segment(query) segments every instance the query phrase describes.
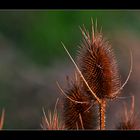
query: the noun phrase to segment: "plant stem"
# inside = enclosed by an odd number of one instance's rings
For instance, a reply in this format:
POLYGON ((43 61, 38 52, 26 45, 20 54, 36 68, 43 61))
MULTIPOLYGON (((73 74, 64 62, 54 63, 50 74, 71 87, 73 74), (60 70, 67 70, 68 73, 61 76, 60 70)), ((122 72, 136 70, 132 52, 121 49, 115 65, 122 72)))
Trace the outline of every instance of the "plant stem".
POLYGON ((100 118, 100 130, 105 130, 105 121, 106 115, 105 117, 106 107, 106 100, 105 99, 101 99, 101 103, 99 104, 100 118))

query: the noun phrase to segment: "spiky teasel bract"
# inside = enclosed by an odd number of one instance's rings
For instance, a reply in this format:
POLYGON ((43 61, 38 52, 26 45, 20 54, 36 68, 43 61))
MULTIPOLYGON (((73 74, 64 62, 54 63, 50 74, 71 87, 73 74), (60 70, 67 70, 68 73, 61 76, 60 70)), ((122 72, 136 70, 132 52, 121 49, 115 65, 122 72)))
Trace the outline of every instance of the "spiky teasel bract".
POLYGON ((116 128, 120 130, 135 130, 140 129, 140 126, 138 125, 139 123, 137 114, 135 114, 134 105, 134 96, 132 96, 132 100, 131 107, 129 110, 126 106, 126 105, 125 103, 124 110, 122 113, 123 113, 121 117, 121 121, 119 123, 116 128))
POLYGON ((44 115, 42 119, 41 128, 44 130, 62 130, 66 127, 64 127, 64 122, 63 124, 62 120, 60 120, 56 107, 57 107, 58 101, 60 99, 57 99, 54 111, 53 113, 50 111, 48 111, 48 117, 47 117, 45 112, 43 108, 43 113, 44 115))
POLYGON ((0 131, 3 127, 4 123, 5 111, 3 108, 2 113, 0 117, 0 131))
POLYGON ((78 81, 74 80, 69 83, 69 85, 68 90, 67 88, 65 92, 67 96, 68 97, 64 97, 63 100, 64 107, 63 112, 63 117, 65 124, 66 129, 97 129, 97 124, 98 122, 97 117, 96 106, 94 105, 94 101, 91 100, 91 97, 84 93, 84 91, 82 91, 82 83, 80 86, 80 83, 78 81))

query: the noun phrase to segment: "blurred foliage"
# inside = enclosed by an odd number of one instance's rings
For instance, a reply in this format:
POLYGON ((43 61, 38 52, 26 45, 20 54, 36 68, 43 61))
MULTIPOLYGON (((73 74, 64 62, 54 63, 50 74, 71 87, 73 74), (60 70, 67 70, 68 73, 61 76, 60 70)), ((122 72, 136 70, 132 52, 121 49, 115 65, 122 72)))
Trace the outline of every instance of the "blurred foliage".
POLYGON ((31 10, 25 11, 0 11, 0 33, 12 40, 13 40, 22 51, 35 62, 42 65, 50 64, 54 58, 54 61, 59 54, 59 58, 63 58, 64 54, 65 54, 61 46, 61 41, 63 41, 70 50, 71 52, 75 52, 74 47, 80 43, 81 35, 79 28, 79 26, 82 26, 83 24, 90 29, 91 17, 95 20, 97 18, 100 26, 101 24, 105 32, 113 30, 116 30, 120 28, 126 29, 128 28, 137 31, 140 27, 140 19, 139 17, 140 11, 125 11, 117 10, 119 11, 105 10, 80 10, 82 11, 76 10, 44 10, 36 11, 31 10))

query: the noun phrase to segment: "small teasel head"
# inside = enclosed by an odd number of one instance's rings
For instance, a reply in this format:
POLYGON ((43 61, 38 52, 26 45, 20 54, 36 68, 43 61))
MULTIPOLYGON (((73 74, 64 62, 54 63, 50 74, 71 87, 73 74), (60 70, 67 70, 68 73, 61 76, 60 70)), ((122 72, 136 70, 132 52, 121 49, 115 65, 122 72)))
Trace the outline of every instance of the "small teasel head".
POLYGON ((137 114, 135 114, 134 101, 134 96, 132 96, 131 108, 129 110, 127 106, 126 108, 126 104, 124 104, 124 109, 121 115, 123 115, 121 117, 121 121, 119 123, 116 128, 120 130, 135 130, 140 129, 140 126, 138 125, 139 123, 137 114))
POLYGON ((48 111, 48 116, 46 116, 46 114, 43 108, 43 115, 44 115, 42 119, 41 128, 44 130, 62 130, 66 127, 64 127, 64 123, 62 121, 59 117, 59 115, 56 107, 57 107, 58 102, 59 98, 58 98, 56 102, 55 108, 53 113, 50 111, 48 111))
POLYGON ((3 128, 5 115, 5 110, 3 108, 2 113, 0 117, 0 130, 3 128))
POLYGON ((65 90, 67 97, 65 96, 63 99, 64 108, 63 109, 63 121, 64 119, 66 129, 96 129, 97 127, 98 120, 97 119, 97 106, 93 103, 95 103, 94 99, 92 102, 89 95, 88 97, 82 90, 82 85, 79 85, 79 82, 76 80, 74 80, 69 83, 69 87, 65 90), (70 98, 67 98, 68 97, 70 98))

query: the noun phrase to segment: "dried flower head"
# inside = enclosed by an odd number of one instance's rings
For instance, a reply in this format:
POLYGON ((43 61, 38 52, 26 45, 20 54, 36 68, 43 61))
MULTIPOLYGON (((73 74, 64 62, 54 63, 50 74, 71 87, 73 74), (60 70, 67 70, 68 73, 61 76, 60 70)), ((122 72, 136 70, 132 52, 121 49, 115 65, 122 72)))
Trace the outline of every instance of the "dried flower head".
POLYGON ((63 123, 59 118, 59 116, 56 108, 58 101, 58 99, 57 99, 54 111, 52 114, 51 111, 48 111, 48 119, 43 108, 43 112, 44 116, 42 120, 41 128, 45 130, 63 130, 64 128, 64 124, 63 123))
MULTIPOLYGON (((85 29, 81 29, 83 37, 83 41, 79 50, 77 61, 77 63, 82 74, 94 93, 98 96, 99 99, 107 98, 111 98, 114 97, 113 93, 115 93, 120 87, 120 81, 116 59, 111 46, 108 41, 106 41, 102 33, 97 31, 97 29, 95 29, 96 31, 95 33, 92 25, 92 35, 90 36, 88 31, 84 28, 85 29)), ((85 90, 89 90, 88 89, 85 85, 85 90)), ((116 93, 119 94, 119 93, 120 92, 116 93)))
MULTIPOLYGON (((65 96, 66 97, 64 101, 65 106, 64 107, 64 113, 66 126, 70 129, 74 129, 78 127, 84 128, 88 129, 89 126, 86 126, 86 124, 84 124, 84 117, 88 114, 84 112, 85 108, 87 108, 87 105, 91 105, 91 100, 94 104, 98 103, 99 110, 98 111, 98 119, 100 123, 100 129, 105 129, 106 100, 109 99, 115 99, 119 94, 128 81, 129 78, 132 71, 132 54, 130 50, 131 60, 131 65, 130 70, 128 76, 126 80, 123 84, 121 87, 121 85, 118 68, 117 63, 112 47, 109 43, 104 37, 101 31, 99 32, 98 33, 97 26, 97 22, 94 30, 93 21, 92 22, 92 32, 91 37, 88 31, 87 31, 84 26, 83 29, 80 28, 82 32, 83 38, 82 44, 80 46, 77 57, 77 62, 74 61, 74 60, 67 49, 63 43, 62 44, 64 48, 75 67, 78 73, 77 79, 78 79, 74 84, 67 89, 66 94, 65 93, 61 88, 61 90, 65 96), (70 118, 74 119, 71 122, 70 118), (81 84, 76 84, 79 83, 81 84)), ((96 115, 91 115, 95 110, 96 109, 91 110, 89 117, 88 115, 87 119, 88 117, 90 121, 90 115, 92 116, 96 115)))
MULTIPOLYGON (((74 86, 72 86, 69 91, 68 89, 67 95, 71 96, 72 100, 78 100, 83 101, 83 98, 88 97, 90 97, 89 104, 91 100, 95 102, 98 101, 99 105, 99 113, 100 129, 105 129, 105 121, 106 103, 106 99, 109 98, 109 99, 119 94, 120 85, 120 81, 115 57, 111 48, 111 46, 104 38, 102 34, 102 33, 97 31, 97 25, 95 29, 96 32, 94 32, 94 27, 92 23, 92 33, 91 38, 88 31, 84 28, 84 30, 80 28, 82 32, 83 38, 83 42, 79 51, 77 61, 77 65, 64 45, 62 42, 62 44, 67 53, 75 66, 78 72, 78 80, 80 80, 80 85, 77 85, 77 83, 74 83, 74 86)), ((78 115, 79 113, 81 116, 81 112, 84 112, 82 108, 86 109, 86 104, 81 104, 74 106, 74 102, 70 102, 69 99, 65 104, 66 111, 65 116, 68 112, 67 108, 70 107, 70 114, 73 112, 76 116, 74 124, 72 122, 64 121, 69 124, 68 127, 73 128, 76 122, 78 124, 77 120, 79 118, 78 115)), ((86 115, 88 113, 84 114, 82 118, 86 115)))
POLYGON ((0 118, 0 131, 3 127, 4 123, 5 112, 4 108, 2 111, 2 114, 0 118))
POLYGON ((69 85, 69 86, 65 93, 70 98, 64 97, 63 100, 64 104, 63 115, 64 120, 66 129, 96 129, 97 127, 97 116, 96 107, 94 103, 94 99, 92 102, 90 96, 88 96, 81 90, 81 86, 83 85, 79 85, 78 82, 74 81, 72 81, 69 85), (77 101, 79 102, 76 102, 77 101))
POLYGON ((134 96, 132 96, 132 98, 131 109, 129 110, 126 106, 125 104, 124 109, 123 113, 122 111, 123 114, 121 118, 121 122, 118 124, 116 128, 122 130, 135 130, 140 129, 140 126, 138 124, 138 120, 137 116, 134 111, 134 96))

